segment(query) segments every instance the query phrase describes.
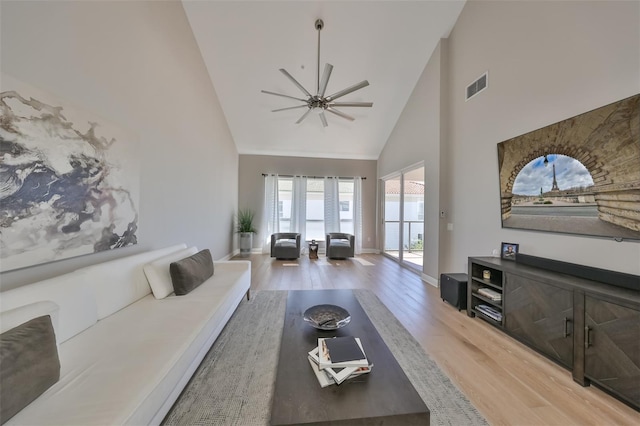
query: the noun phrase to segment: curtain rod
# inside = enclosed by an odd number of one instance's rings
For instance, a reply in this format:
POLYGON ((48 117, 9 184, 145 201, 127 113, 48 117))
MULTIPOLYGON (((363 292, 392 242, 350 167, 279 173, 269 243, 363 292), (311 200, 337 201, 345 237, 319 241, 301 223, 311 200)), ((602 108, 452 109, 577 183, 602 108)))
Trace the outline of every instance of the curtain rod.
MULTIPOLYGON (((329 176, 314 176, 300 175, 301 177, 317 179, 323 179, 329 176)), ((279 173, 278 177, 291 178, 296 177, 293 175, 280 175, 279 173)), ((345 177, 339 176, 338 179, 353 179, 356 177, 345 177)), ((270 174, 264 173, 262 173, 262 176, 265 177, 269 175, 270 174)), ((366 177, 361 177, 361 179, 366 180, 366 177)))

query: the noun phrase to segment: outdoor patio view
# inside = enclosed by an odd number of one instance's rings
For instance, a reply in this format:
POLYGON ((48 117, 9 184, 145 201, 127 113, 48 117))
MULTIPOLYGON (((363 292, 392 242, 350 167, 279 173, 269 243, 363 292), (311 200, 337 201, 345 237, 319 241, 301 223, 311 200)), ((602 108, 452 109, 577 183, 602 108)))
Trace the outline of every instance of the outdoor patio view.
POLYGON ((421 268, 423 263, 424 229, 424 168, 420 167, 384 181, 384 253, 395 258, 411 267, 421 268))

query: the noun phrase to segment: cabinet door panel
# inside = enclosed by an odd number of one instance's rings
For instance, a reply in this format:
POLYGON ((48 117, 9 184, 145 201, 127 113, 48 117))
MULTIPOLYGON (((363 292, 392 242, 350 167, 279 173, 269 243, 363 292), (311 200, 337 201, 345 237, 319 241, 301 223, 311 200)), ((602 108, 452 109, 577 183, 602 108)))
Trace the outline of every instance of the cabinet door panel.
POLYGON ((636 406, 640 406, 640 311, 600 300, 587 296, 585 300, 585 324, 589 329, 587 347, 585 351, 585 376, 619 394, 636 406))
POLYGON ((505 327, 507 331, 538 350, 568 367, 573 367, 573 340, 572 336, 573 324, 573 292, 529 279, 506 273, 504 294, 505 306, 505 327))

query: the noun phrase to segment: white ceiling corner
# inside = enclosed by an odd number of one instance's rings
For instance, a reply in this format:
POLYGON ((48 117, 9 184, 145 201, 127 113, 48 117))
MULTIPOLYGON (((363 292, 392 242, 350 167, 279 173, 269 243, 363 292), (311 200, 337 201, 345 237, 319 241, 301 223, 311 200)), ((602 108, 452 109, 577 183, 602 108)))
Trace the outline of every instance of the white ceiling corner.
POLYGON ((463 0, 414 1, 251 1, 181 0, 217 94, 239 153, 252 154, 357 159, 377 159, 439 40, 448 36, 464 5, 463 0), (311 92, 315 91, 317 58, 317 33, 313 24, 317 18, 324 19, 325 26, 321 33, 321 72, 327 62, 334 66, 326 93, 332 93, 367 79, 371 85, 345 96, 341 101, 369 101, 374 103, 373 108, 346 108, 342 109, 357 119, 351 122, 327 113, 328 127, 324 129, 319 118, 311 114, 300 124, 294 124, 305 109, 277 112, 270 110, 298 105, 296 101, 261 93, 262 89, 298 97, 305 97, 278 69, 283 67, 311 92))

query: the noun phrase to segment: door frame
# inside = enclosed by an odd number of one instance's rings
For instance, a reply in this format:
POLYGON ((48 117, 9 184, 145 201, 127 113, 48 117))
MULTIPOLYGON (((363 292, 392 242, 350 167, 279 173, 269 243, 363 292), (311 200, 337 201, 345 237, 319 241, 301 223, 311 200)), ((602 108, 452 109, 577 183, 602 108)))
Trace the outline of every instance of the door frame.
MULTIPOLYGON (((381 232, 382 238, 381 239, 380 253, 406 267, 411 270, 421 273, 423 269, 414 263, 408 262, 403 259, 404 247, 403 249, 404 239, 404 187, 405 181, 404 177, 406 173, 422 168, 423 170, 423 182, 426 182, 424 170, 425 166, 424 161, 420 161, 383 176, 379 179, 380 183, 380 204, 379 202, 381 232), (385 252, 386 238, 385 226, 386 220, 386 214, 385 207, 386 195, 385 193, 386 181, 394 178, 398 178, 400 182, 399 223, 399 252, 398 257, 391 256, 385 252)), ((424 228, 424 220, 423 223, 423 236, 427 234, 424 228)), ((423 245, 423 259, 424 257, 424 251, 426 241, 423 245)), ((423 193, 423 203, 425 202, 423 193)))

